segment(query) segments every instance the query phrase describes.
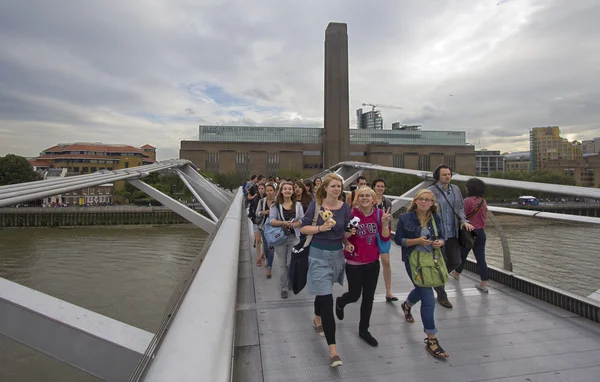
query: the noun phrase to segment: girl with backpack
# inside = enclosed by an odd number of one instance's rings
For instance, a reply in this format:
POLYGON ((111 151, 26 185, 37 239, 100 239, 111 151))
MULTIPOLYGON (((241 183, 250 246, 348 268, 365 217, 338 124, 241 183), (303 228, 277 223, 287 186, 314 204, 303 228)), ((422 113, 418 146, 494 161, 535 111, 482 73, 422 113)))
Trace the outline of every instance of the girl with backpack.
POLYGON ((279 191, 275 203, 270 209, 270 224, 274 227, 283 227, 285 233, 287 237, 281 244, 274 246, 279 265, 279 284, 281 298, 285 299, 288 298, 289 282, 289 267, 293 247, 299 243, 301 221, 304 216, 304 212, 301 203, 296 201, 296 197, 293 189, 294 183, 287 181, 282 181, 279 185, 279 191))
MULTIPOLYGON (((473 252, 477 261, 477 265, 481 281, 480 283, 474 286, 483 293, 489 293, 487 286, 489 278, 489 272, 485 257, 486 234, 484 229, 488 213, 487 204, 484 197, 486 186, 484 182, 477 178, 472 178, 467 181, 466 185, 467 197, 464 201, 464 210, 466 217, 475 228, 474 231, 475 239, 473 252)), ((461 262, 460 266, 450 273, 458 281, 464 268, 470 249, 461 248, 461 262)))
POLYGON ((382 211, 374 207, 375 192, 369 186, 363 186, 357 190, 358 196, 358 207, 351 210, 351 217, 360 219, 355 229, 355 233, 347 239, 344 253, 346 260, 345 270, 348 283, 348 291, 336 299, 335 311, 339 321, 344 319, 344 308, 347 304, 357 302, 362 292, 362 300, 360 310, 359 337, 373 347, 378 346, 378 341, 369 333, 370 320, 375 292, 380 271, 380 254, 378 242, 380 240, 385 242, 390 240, 390 224, 391 220, 390 209, 382 211))
POLYGON ((441 217, 437 214, 438 208, 432 191, 428 189, 421 189, 415 195, 407 213, 401 215, 398 221, 395 237, 395 243, 402 247, 402 257, 408 276, 413 282, 414 288, 401 305, 406 321, 410 323, 415 322, 410 310, 416 303, 421 302, 420 314, 427 337, 425 341, 427 351, 435 357, 442 359, 450 357, 440 345, 436 336, 437 330, 435 326, 434 316, 435 300, 433 289, 434 286, 444 285, 448 278, 445 262, 439 249, 444 245, 444 238, 441 217))

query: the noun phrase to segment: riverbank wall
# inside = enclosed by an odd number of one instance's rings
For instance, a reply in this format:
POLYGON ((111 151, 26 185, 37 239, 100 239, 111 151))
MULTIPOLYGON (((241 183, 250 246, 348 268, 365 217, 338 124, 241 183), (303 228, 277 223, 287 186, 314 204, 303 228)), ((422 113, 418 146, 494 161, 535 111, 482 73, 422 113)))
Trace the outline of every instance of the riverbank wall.
POLYGON ((19 208, 0 208, 0 228, 19 227, 55 227, 111 225, 139 225, 150 224, 154 225, 173 224, 188 224, 187 220, 165 207, 107 206, 109 207, 78 207, 56 208, 39 208, 35 207, 19 208))

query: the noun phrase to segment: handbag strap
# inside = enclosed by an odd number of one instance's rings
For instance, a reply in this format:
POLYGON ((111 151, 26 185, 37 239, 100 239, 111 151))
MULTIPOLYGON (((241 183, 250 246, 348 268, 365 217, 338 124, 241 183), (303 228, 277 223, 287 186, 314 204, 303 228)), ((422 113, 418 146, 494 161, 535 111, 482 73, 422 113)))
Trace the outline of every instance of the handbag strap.
POLYGON ((482 199, 475 209, 468 215, 467 214, 466 218, 469 219, 477 214, 477 213, 481 207, 484 201, 483 197, 482 199))
MULTIPOLYGON (((321 206, 320 203, 319 205, 315 199, 315 210, 311 226, 315 226, 318 219, 319 214, 321 206)), ((303 246, 303 248, 305 248, 309 246, 314 234, 309 234, 311 235, 307 235, 307 237, 303 246)))

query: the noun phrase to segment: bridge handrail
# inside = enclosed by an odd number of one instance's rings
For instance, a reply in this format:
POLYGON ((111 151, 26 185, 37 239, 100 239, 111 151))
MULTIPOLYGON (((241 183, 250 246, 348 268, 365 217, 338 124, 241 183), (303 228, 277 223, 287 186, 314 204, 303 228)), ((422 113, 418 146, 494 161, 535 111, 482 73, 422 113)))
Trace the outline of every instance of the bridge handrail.
POLYGON ((243 194, 240 187, 218 230, 195 277, 189 286, 187 298, 184 298, 168 330, 168 334, 164 339, 146 373, 144 380, 149 381, 227 381, 231 379, 231 365, 232 365, 238 266, 243 204, 243 194))
MULTIPOLYGON (((477 178, 481 179, 489 186, 496 186, 542 192, 550 192, 560 194, 586 198, 600 199, 600 189, 596 188, 562 185, 504 179, 477 176, 477 178)), ((344 166, 353 167, 358 169, 390 172, 399 173, 417 176, 426 179, 433 179, 433 175, 431 171, 418 170, 390 167, 361 162, 348 161, 339 163, 328 171, 334 171, 339 167, 344 166)), ((468 176, 455 173, 451 179, 461 182, 466 181, 475 176, 468 176)))

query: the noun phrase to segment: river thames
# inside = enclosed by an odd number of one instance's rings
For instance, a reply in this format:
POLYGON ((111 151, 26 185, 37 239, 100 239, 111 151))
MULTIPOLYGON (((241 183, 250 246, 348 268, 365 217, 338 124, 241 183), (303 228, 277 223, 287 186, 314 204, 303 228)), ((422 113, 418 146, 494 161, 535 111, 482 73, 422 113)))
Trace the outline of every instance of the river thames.
MULTIPOLYGON (((0 230, 0 276, 7 279, 151 332, 156 331, 175 287, 189 264, 200 252, 207 235, 199 229, 187 225, 163 227, 132 226, 62 229, 25 228, 0 230)), ((498 216, 509 239, 515 272, 586 297, 600 287, 600 257, 597 250, 600 246, 599 227, 510 216, 498 216)), ((0 381, 96 381, 97 379, 6 338, 0 336, 0 381)), ((487 251, 488 263, 502 267, 502 250, 496 230, 489 225, 487 251)))

